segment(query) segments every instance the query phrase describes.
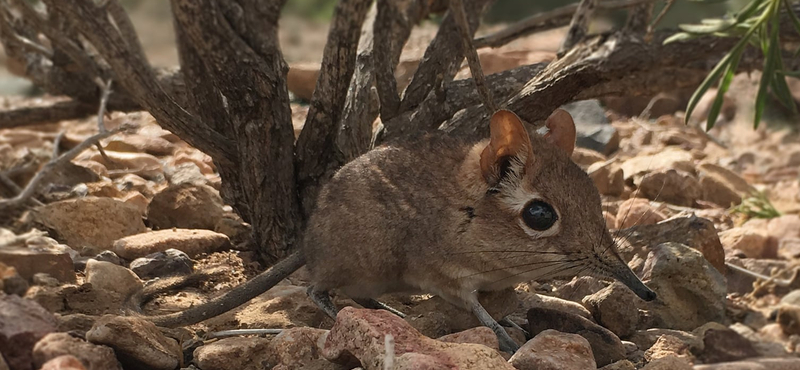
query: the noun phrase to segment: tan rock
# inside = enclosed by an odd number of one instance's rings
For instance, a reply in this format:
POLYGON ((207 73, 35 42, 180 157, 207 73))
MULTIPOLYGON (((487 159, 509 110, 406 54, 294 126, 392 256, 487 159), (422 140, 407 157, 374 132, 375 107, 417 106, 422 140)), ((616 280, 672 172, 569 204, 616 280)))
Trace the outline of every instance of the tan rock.
POLYGON ((224 215, 222 199, 216 190, 206 185, 181 184, 169 186, 155 195, 149 204, 147 214, 148 219, 155 228, 165 229, 175 227, 180 228, 213 230, 216 224, 224 215))
POLYGON ((106 315, 97 320, 93 328, 86 333, 86 339, 92 343, 109 346, 116 352, 125 368, 148 368, 166 370, 173 370, 179 365, 179 357, 182 356, 181 347, 175 340, 164 336, 153 323, 140 318, 106 315))
POLYGON ((93 154, 89 159, 102 164, 107 168, 111 170, 144 170, 157 171, 161 169, 162 165, 161 161, 156 157, 149 154, 143 153, 121 152, 106 150, 106 153, 111 162, 105 160, 103 156, 99 153, 93 154))
POLYGON ((750 359, 739 361, 705 365, 698 365, 694 367, 694 370, 800 370, 800 359, 790 357, 788 358, 785 357, 781 358, 762 358, 750 359))
POLYGON ((57 321, 53 315, 35 302, 15 295, 7 295, 0 292, 0 357, 4 358, 11 369, 32 370, 32 350, 37 342, 46 335, 56 330, 57 321))
POLYGON ((638 189, 643 196, 651 200, 656 200, 681 206, 693 206, 697 200, 702 198, 702 189, 699 182, 689 173, 678 171, 673 169, 651 172, 641 178, 638 185, 638 189))
POLYGON ((606 227, 609 229, 616 229, 616 222, 617 224, 616 216, 606 211, 603 211, 603 216, 605 220, 606 227))
POLYGON ((499 351, 499 342, 495 333, 489 328, 485 326, 481 326, 451 334, 440 337, 437 340, 450 343, 468 343, 481 344, 499 351))
POLYGON ((41 208, 37 213, 37 218, 46 226, 56 231, 60 239, 72 248, 79 248, 85 246, 90 246, 105 249, 109 249, 114 241, 123 237, 144 232, 145 228, 140 213, 136 208, 118 200, 107 198, 86 197, 66 200, 49 204, 41 208))
POLYGON ((252 337, 232 337, 230 338, 224 338, 214 342, 201 346, 194 350, 194 361, 198 367, 204 370, 224 370, 229 369, 252 370, 265 369, 270 367, 268 359, 270 352, 269 345, 271 340, 266 338, 252 337))
POLYGON ((741 203, 742 199, 756 190, 735 173, 723 167, 709 163, 704 163, 699 166, 700 178, 700 183, 703 193, 703 200, 711 202, 724 207, 728 207, 741 203))
POLYGON ((69 355, 64 355, 52 359, 48 361, 41 366, 40 370, 87 370, 80 361, 75 356, 69 355))
POLYGON ((639 174, 661 170, 675 169, 690 173, 694 173, 694 158, 690 152, 673 147, 669 147, 656 154, 638 156, 627 160, 620 165, 626 179, 639 175, 639 174))
POLYGON ((74 270, 73 262, 68 253, 44 250, 34 250, 29 248, 17 247, 11 248, 0 248, 0 263, 13 267, 18 275, 28 281, 32 281, 33 276, 38 273, 45 273, 62 282, 76 282, 76 276, 74 270))
POLYGON ((674 355, 667 355, 667 356, 656 359, 648 364, 641 368, 641 370, 694 370, 691 362, 685 358, 680 356, 674 355))
POLYGON ((107 262, 90 259, 86 265, 85 271, 87 282, 91 284, 94 288, 99 289, 116 292, 123 296, 127 296, 141 289, 143 284, 136 274, 128 268, 107 262))
POLYGON ((163 138, 155 136, 149 136, 138 134, 125 134, 123 135, 117 135, 109 140, 105 146, 106 151, 121 152, 146 153, 156 156, 163 156, 171 154, 175 149, 175 145, 169 141, 163 138))
POLYGON ((654 208, 647 199, 639 198, 631 198, 622 203, 616 216, 617 224, 617 229, 621 229, 639 225, 650 225, 655 224, 666 219, 666 216, 654 208))
POLYGON ((563 333, 553 330, 545 330, 538 334, 524 345, 513 355, 509 361, 517 370, 575 370, 596 369, 596 365, 592 351, 588 341, 580 335, 563 333))
POLYGON ((587 168, 593 164, 597 162, 603 162, 607 159, 603 154, 593 150, 585 148, 576 147, 573 152, 571 158, 574 162, 583 168, 587 168))
POLYGON ((275 364, 274 370, 300 370, 317 360, 321 359, 322 347, 329 331, 327 330, 308 327, 298 327, 284 330, 283 332, 275 337, 269 345, 269 357, 270 363, 275 364))
POLYGON ((692 364, 695 360, 690 350, 689 344, 676 337, 664 334, 660 337, 650 348, 646 350, 644 355, 646 360, 650 362, 663 358, 671 356, 675 356, 682 357, 692 364))
POLYGON ((138 192, 131 192, 123 197, 122 200, 124 203, 133 206, 138 210, 143 217, 146 214, 149 203, 149 200, 145 196, 138 192))
POLYGON ((758 231, 751 228, 738 227, 719 232, 720 241, 725 249, 729 252, 737 250, 743 253, 747 258, 775 258, 777 255, 776 251, 770 251, 767 247, 767 237, 763 231, 758 231))
POLYGON ((597 322, 611 331, 619 337, 627 337, 635 332, 639 319, 638 308, 630 303, 635 301, 637 298, 631 290, 619 282, 616 282, 611 285, 592 295, 586 296, 583 300, 584 306, 588 308, 597 322))
POLYGON ((131 260, 145 256, 152 253, 163 252, 171 248, 182 251, 192 258, 200 254, 220 251, 230 247, 230 241, 226 235, 207 230, 183 229, 168 229, 142 233, 122 238, 113 243, 113 251, 121 257, 131 260))
POLYGON ((37 367, 41 367, 44 363, 61 356, 67 355, 71 355, 78 359, 80 364, 88 370, 108 370, 121 369, 113 350, 107 346, 97 345, 90 343, 66 333, 51 333, 40 340, 35 346, 33 350, 33 355, 34 363, 37 367))
POLYGON ((616 164, 600 162, 590 165, 587 171, 601 195, 619 196, 624 191, 624 183, 623 172, 616 164))

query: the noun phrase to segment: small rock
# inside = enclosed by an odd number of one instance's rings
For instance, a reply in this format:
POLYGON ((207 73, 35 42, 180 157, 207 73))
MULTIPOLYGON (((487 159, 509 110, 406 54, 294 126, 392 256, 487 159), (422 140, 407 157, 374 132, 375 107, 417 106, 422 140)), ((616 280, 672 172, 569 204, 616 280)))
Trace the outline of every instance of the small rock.
POLYGON ((562 333, 555 330, 544 330, 522 346, 508 361, 518 370, 567 370, 572 369, 576 370, 595 369, 596 365, 590 344, 586 339, 579 335, 575 334, 562 333))
POLYGON ((579 147, 575 147, 573 152, 571 158, 574 162, 583 168, 587 168, 593 164, 598 162, 602 162, 606 160, 606 157, 602 154, 596 151, 589 149, 579 147))
POLYGON ((106 370, 121 369, 119 364, 112 349, 106 346, 102 346, 89 343, 84 340, 74 337, 66 333, 52 333, 47 335, 38 342, 36 344, 33 350, 33 356, 34 362, 37 367, 42 366, 44 363, 60 356, 69 355, 75 356, 87 370, 106 370))
POLYGON ((784 259, 790 260, 800 258, 800 238, 785 238, 780 241, 777 252, 778 256, 784 259))
POLYGON ((72 331, 84 333, 91 329, 95 322, 96 322, 97 316, 93 316, 82 314, 69 314, 65 315, 56 315, 58 322, 58 332, 68 332, 72 331))
POLYGON ((88 260, 85 271, 87 280, 94 288, 104 290, 116 292, 123 296, 127 296, 141 289, 143 284, 133 271, 127 268, 112 263, 93 260, 88 260))
POLYGON ((107 262, 112 263, 116 265, 122 265, 122 262, 117 254, 112 251, 108 250, 101 252, 94 257, 92 258, 95 260, 103 262, 107 262))
POLYGON ((30 286, 27 280, 20 276, 16 269, 1 262, 0 263, 0 292, 4 292, 8 294, 12 294, 20 296, 24 296, 30 286))
POLYGON ((674 147, 668 147, 656 154, 650 155, 641 155, 627 160, 620 165, 624 173, 625 179, 629 179, 644 173, 673 169, 689 173, 695 173, 694 158, 690 152, 674 147))
POLYGON ((444 336, 437 339, 439 341, 451 343, 468 343, 481 344, 499 351, 499 342, 496 334, 489 328, 485 326, 481 326, 444 336))
POLYGON ((444 343, 424 336, 412 328, 406 321, 384 310, 357 309, 352 307, 346 307, 339 311, 336 322, 327 336, 322 353, 324 358, 334 362, 345 361, 349 358, 356 358, 365 369, 382 369, 385 357, 385 336, 389 334, 393 335, 395 352, 394 365, 396 369, 411 368, 437 369, 456 368, 465 370, 476 369, 515 369, 498 352, 482 345, 476 344, 444 343))
POLYGON ((783 240, 800 238, 800 215, 793 214, 789 214, 770 219, 767 225, 768 247, 771 250, 777 250, 780 244, 783 240))
POLYGON ((270 368, 268 361, 270 339, 255 337, 233 337, 227 338, 201 346, 194 350, 194 361, 201 370, 221 370, 230 369, 253 370, 270 368))
POLYGON ((165 167, 165 174, 171 186, 172 185, 180 185, 187 184, 197 186, 208 185, 208 180, 195 163, 189 162, 187 163, 183 163, 173 167, 165 167))
POLYGON ((324 338, 329 334, 327 330, 308 327, 297 327, 295 328, 285 329, 282 333, 276 336, 269 345, 269 362, 276 365, 273 369, 294 370, 304 369, 308 364, 320 359, 324 338))
POLYGON ((55 287, 60 285, 59 281, 46 273, 38 273, 33 276, 32 280, 35 285, 55 287))
POLYGON ((552 329, 565 333, 578 334, 588 340, 591 346, 597 366, 603 366, 624 359, 626 352, 619 338, 609 330, 598 325, 583 317, 573 314, 550 309, 540 308, 534 308, 529 310, 527 314, 529 325, 529 331, 531 335, 536 335, 545 330, 552 329))
POLYGON ((773 258, 777 257, 777 251, 770 251, 767 247, 767 237, 763 231, 758 231, 750 228, 736 227, 731 229, 723 231, 719 233, 720 241, 728 253, 735 251, 739 251, 749 258, 773 258))
POLYGON ((161 161, 153 155, 143 153, 123 152, 107 150, 106 153, 111 162, 106 161, 100 153, 93 154, 89 159, 102 164, 108 169, 115 170, 135 170, 156 171, 160 171, 162 167, 161 161))
POLYGON ((581 302, 584 297, 595 293, 601 290, 607 286, 608 284, 594 277, 588 276, 580 276, 574 278, 569 282, 557 288, 555 294, 559 297, 565 300, 577 302, 581 302))
POLYGON ((87 370, 80 361, 75 357, 71 355, 64 355, 52 359, 49 361, 43 364, 40 370, 87 370))
POLYGON ((651 200, 656 200, 681 206, 692 207, 702 196, 702 191, 700 183, 691 174, 673 169, 651 172, 642 177, 638 184, 638 188, 642 195, 651 200))
POLYGON ((619 146, 620 137, 615 128, 609 124, 609 121, 605 114, 605 110, 597 99, 593 99, 573 102, 560 107, 570 113, 574 119, 577 133, 576 146, 591 149, 603 153, 608 154, 616 150, 619 146))
POLYGON ((689 246, 701 252, 703 256, 708 261, 720 272, 726 272, 724 251, 719 239, 716 228, 712 222, 703 218, 691 216, 674 218, 655 225, 644 225, 636 226, 620 231, 620 235, 627 235, 627 243, 620 246, 619 251, 625 261, 629 261, 637 254, 641 259, 646 259, 652 247, 665 242, 675 242, 689 246))
POLYGON ((15 295, 6 295, 0 292, 0 357, 4 358, 11 369, 20 370, 32 370, 32 351, 36 343, 46 335, 56 330, 57 321, 53 315, 34 301, 21 298, 15 295))
POLYGON ((631 198, 622 203, 616 216, 617 224, 617 229, 629 228, 629 227, 641 225, 650 225, 655 224, 666 219, 666 216, 654 208, 647 199, 639 198, 631 198))
POLYGON ((635 370, 635 366, 634 365, 631 361, 627 360, 621 360, 605 366, 599 369, 600 370, 635 370))
POLYGON ((721 166, 709 163, 704 163, 699 166, 700 180, 701 187, 703 188, 703 200, 711 202, 724 207, 728 207, 741 203, 743 197, 752 193, 756 190, 735 173, 721 166))
POLYGON ((576 302, 546 295, 529 293, 530 294, 520 294, 520 305, 526 310, 534 308, 544 308, 566 312, 590 319, 592 316, 591 312, 584 306, 576 302))
POLYGON ((154 227, 162 229, 176 228, 203 229, 213 230, 215 226, 224 213, 222 200, 216 190, 206 185, 183 184, 170 186, 155 195, 149 204, 147 214, 148 219, 154 227))
POLYGON ((639 317, 638 310, 635 305, 629 304, 636 301, 637 297, 632 291, 621 283, 616 282, 611 285, 596 293, 583 299, 584 306, 588 308, 597 322, 611 331, 619 337, 627 337, 635 332, 638 322, 639 317))
POLYGON ((60 281, 65 282, 76 282, 76 277, 74 270, 73 262, 68 253, 61 253, 49 251, 39 251, 28 248, 2 248, 0 251, 0 263, 13 267, 22 278, 28 281, 32 281, 33 276, 38 273, 46 273, 60 281))
POLYGON ((274 287, 251 301, 250 303, 208 320, 204 322, 211 327, 265 327, 274 328, 311 327, 330 326, 330 318, 321 311, 308 297, 305 287, 283 284, 274 287))
POLYGON ((140 213, 143 217, 146 214, 148 205, 149 205, 149 200, 145 196, 138 192, 132 192, 121 198, 124 203, 136 208, 140 213))
POLYGON ((130 263, 130 269, 141 278, 146 280, 158 277, 162 277, 180 275, 187 275, 193 272, 194 263, 186 254, 179 250, 175 249, 167 249, 166 251, 153 253, 144 257, 138 258, 130 263))
POLYGON ((696 354, 697 358, 706 364, 734 361, 755 357, 759 355, 752 343, 736 332, 730 329, 724 328, 714 328, 705 330, 702 337, 703 347, 701 352, 696 354))
POLYGON ((117 135, 106 144, 105 149, 109 151, 116 152, 146 153, 156 156, 163 156, 172 154, 175 149, 175 145, 163 138, 138 134, 127 134, 123 135, 117 135))
POLYGON ((657 245, 649 254, 643 269, 643 280, 649 281, 648 286, 658 294, 659 299, 663 304, 649 306, 656 320, 658 327, 685 330, 692 330, 710 321, 723 323, 727 320, 725 314, 727 285, 724 277, 696 250, 682 244, 669 242, 657 245))
POLYGON ((178 361, 182 353, 180 345, 173 339, 165 337, 153 323, 136 317, 123 317, 106 315, 97 320, 92 328, 86 334, 87 340, 93 343, 109 346, 113 348, 125 368, 147 368, 169 370, 174 370, 178 365, 178 361))
POLYGON ((655 360, 642 367, 641 370, 694 370, 691 362, 685 358, 680 356, 674 355, 667 355, 667 356, 655 360))
POLYGON ((230 247, 230 243, 228 237, 222 234, 207 230, 179 229, 169 229, 143 233, 122 238, 113 243, 113 249, 115 253, 123 258, 131 260, 169 249, 176 249, 186 253, 191 259, 200 254, 220 251, 230 247))
POLYGON ((623 192, 625 188, 623 174, 622 170, 615 164, 611 163, 596 163, 588 167, 587 172, 597 188, 601 195, 618 196, 623 192))
POLYGON ((677 338, 692 347, 697 347, 701 346, 701 341, 693 333, 677 330, 670 329, 652 328, 653 329, 640 330, 635 333, 629 338, 631 342, 635 343, 638 348, 649 348, 653 346, 659 338, 665 335, 677 338))
POLYGON ((743 361, 730 362, 706 365, 698 365, 694 367, 694 370, 800 370, 800 358, 760 358, 756 359, 751 359, 743 361))
POLYGON ((615 215, 605 211, 603 211, 603 216, 605 220, 606 228, 611 229, 616 229, 617 222, 616 217, 615 215))
POLYGON ((74 248, 85 246, 91 246, 109 250, 113 241, 129 235, 137 234, 145 231, 145 227, 141 219, 141 215, 137 209, 118 200, 107 198, 86 197, 55 202, 42 207, 37 216, 43 224, 55 231, 66 244, 74 248), (90 227, 86 225, 102 225, 102 227, 90 227))
POLYGON ((676 356, 684 358, 693 364, 694 360, 694 357, 690 351, 689 345, 678 338, 668 335, 662 335, 650 348, 646 350, 644 356, 646 361, 651 362, 669 356, 676 356))
POLYGON ((777 312, 777 322, 779 323, 782 330, 785 335, 796 335, 800 334, 800 306, 790 305, 781 305, 777 312))

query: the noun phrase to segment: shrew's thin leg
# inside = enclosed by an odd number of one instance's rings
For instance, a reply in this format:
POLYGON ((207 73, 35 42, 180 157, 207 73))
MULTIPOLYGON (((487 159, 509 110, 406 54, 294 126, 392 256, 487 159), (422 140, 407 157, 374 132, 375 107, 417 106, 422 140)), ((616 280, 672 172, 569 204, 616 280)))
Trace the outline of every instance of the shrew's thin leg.
POLYGON ((330 317, 335 320, 337 315, 338 311, 332 302, 328 291, 323 291, 317 290, 312 286, 308 288, 307 293, 311 300, 330 317))
POLYGON ((519 349, 518 345, 510 336, 500 324, 495 320, 491 316, 479 302, 477 296, 473 296, 468 302, 470 308, 473 313, 483 325, 489 327, 496 335, 498 337, 500 350, 513 354, 519 349))

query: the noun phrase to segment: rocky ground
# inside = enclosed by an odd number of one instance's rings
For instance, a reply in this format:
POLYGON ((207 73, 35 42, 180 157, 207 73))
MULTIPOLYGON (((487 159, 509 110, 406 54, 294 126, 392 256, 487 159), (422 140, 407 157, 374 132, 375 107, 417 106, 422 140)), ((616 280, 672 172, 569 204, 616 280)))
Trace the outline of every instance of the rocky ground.
MULTIPOLYGON (((171 313, 213 298, 254 276, 262 269, 246 246, 249 229, 219 197, 220 178, 211 159, 163 129, 147 113, 111 114, 105 125, 110 129, 134 123, 136 130, 122 132, 101 141, 105 156, 93 146, 48 176, 22 211, 0 211, 0 369, 353 369, 649 369, 800 369, 800 281, 797 276, 800 252, 800 136, 795 129, 763 125, 755 131, 749 119, 754 77, 738 76, 717 127, 708 133, 682 121, 682 95, 665 95, 644 115, 638 116, 650 99, 611 99, 570 105, 581 134, 573 160, 588 172, 603 195, 607 224, 620 238, 620 252, 631 268, 659 294, 658 302, 643 302, 623 285, 583 276, 567 281, 532 282, 482 297, 491 313, 508 316, 527 331, 507 329, 523 347, 513 356, 499 352, 496 336, 472 317, 435 297, 393 295, 382 299, 409 315, 405 320, 384 311, 366 310, 342 296, 334 300, 343 309, 334 323, 305 296, 305 274, 302 269, 278 286, 233 311, 186 328, 164 329, 123 311, 122 302, 131 292, 168 276, 215 268, 217 272, 201 284, 147 302, 146 313, 171 313), (217 330, 283 328, 279 335, 212 338, 217 330)), ((30 181, 56 151, 62 154, 98 132, 95 118, 0 131, 0 169, 14 184, 0 182, 0 198, 11 198, 30 181)), ((551 58, 558 43, 534 42, 539 48, 510 47, 481 55, 488 73, 551 58)), ((313 88, 314 63, 292 64, 296 79, 290 87, 299 100, 313 88)), ((302 104, 293 103, 295 129, 299 132, 307 110, 302 104)), ((413 52, 398 71, 400 82, 416 66, 413 52)), ((36 103, 35 99, 2 98, 3 107, 36 103)), ((691 122, 708 110, 709 94, 691 122)))

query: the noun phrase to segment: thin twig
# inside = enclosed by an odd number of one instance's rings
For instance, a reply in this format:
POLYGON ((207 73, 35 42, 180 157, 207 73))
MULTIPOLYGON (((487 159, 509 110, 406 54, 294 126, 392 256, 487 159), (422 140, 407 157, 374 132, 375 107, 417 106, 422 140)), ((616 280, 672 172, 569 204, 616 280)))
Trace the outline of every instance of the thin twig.
MULTIPOLYGON (((484 36, 475 39, 474 43, 476 48, 491 47, 496 48, 533 33, 565 26, 571 21, 573 15, 578 8, 579 4, 570 4, 547 12, 536 14, 511 25, 503 30, 484 36)), ((628 8, 643 4, 654 2, 658 0, 617 0, 613 1, 602 1, 598 3, 596 9, 607 10, 615 10, 628 8)))
POLYGON ((212 332, 205 335, 205 339, 210 339, 226 337, 234 336, 247 335, 272 335, 281 334, 284 329, 230 329, 232 330, 227 330, 212 332))
POLYGON ((63 130, 58 133, 53 142, 53 151, 52 158, 57 158, 60 154, 60 145, 62 140, 66 133, 66 132, 67 131, 63 130))
POLYGON ((588 27, 593 15, 594 10, 596 6, 597 0, 582 0, 578 6, 571 20, 568 32, 558 52, 558 56, 562 56, 576 44, 582 40, 588 32, 588 27))
POLYGON ((118 0, 106 0, 105 9, 114 21, 117 30, 125 41, 129 49, 141 62, 149 67, 149 63, 137 33, 127 13, 118 0))
POLYGON ((467 60, 473 79, 485 106, 493 113, 497 111, 497 107, 494 101, 491 93, 486 83, 485 77, 481 66, 479 57, 472 41, 472 34, 464 5, 462 0, 450 0, 450 10, 453 14, 462 40, 463 52, 467 60))
POLYGON ((70 161, 86 149, 94 145, 100 140, 122 131, 130 130, 136 126, 132 124, 123 124, 117 128, 91 136, 75 147, 50 161, 43 167, 17 196, 13 198, 4 200, 0 200, 0 210, 18 206, 26 202, 32 197, 42 181, 52 172, 57 168, 63 164, 70 161))
POLYGON ((104 124, 104 117, 106 112, 108 99, 111 92, 112 80, 109 79, 107 82, 101 84, 101 97, 97 115, 98 127, 98 131, 102 133, 108 131, 104 124))
POLYGON ((644 40, 648 42, 652 41, 654 31, 656 27, 672 6, 676 0, 667 0, 665 5, 660 12, 653 22, 648 26, 646 34, 644 40))

